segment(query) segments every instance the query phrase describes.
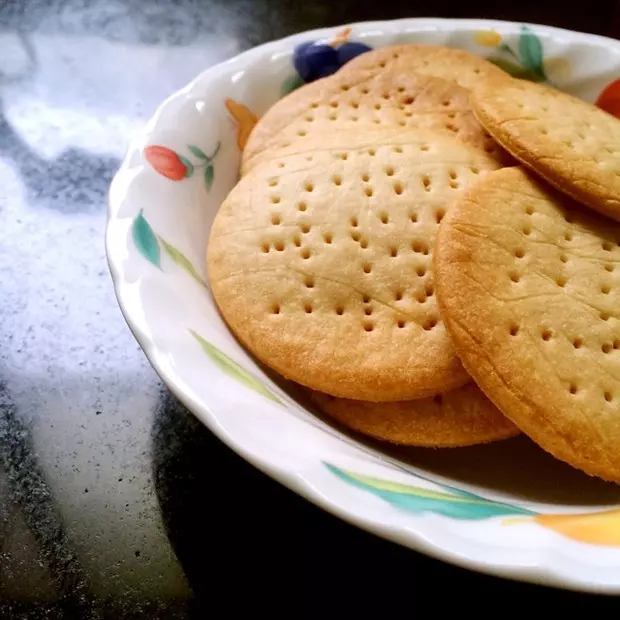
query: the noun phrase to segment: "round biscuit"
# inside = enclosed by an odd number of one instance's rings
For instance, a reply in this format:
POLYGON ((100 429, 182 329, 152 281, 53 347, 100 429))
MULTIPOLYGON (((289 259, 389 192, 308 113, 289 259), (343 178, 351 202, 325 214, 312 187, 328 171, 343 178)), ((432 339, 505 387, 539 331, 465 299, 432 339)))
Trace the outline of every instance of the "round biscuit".
POLYGON ((506 439, 518 435, 519 431, 491 402, 473 382, 462 387, 428 398, 388 403, 378 403, 336 398, 316 392, 311 393, 310 398, 320 409, 348 428, 373 438, 401 445, 425 447, 464 447, 506 439))
POLYGON ((363 72, 375 73, 389 69, 394 69, 403 73, 417 73, 442 78, 465 88, 470 89, 480 83, 490 79, 499 79, 509 77, 503 70, 481 57, 461 49, 425 44, 404 44, 377 49, 367 52, 351 60, 337 72, 344 76, 354 75, 363 72))
POLYGON ((507 155, 487 133, 473 115, 469 100, 469 91, 452 82, 436 77, 408 72, 401 67, 393 67, 362 79, 359 74, 348 76, 337 74, 302 87, 277 103, 261 118, 251 133, 242 155, 242 173, 244 174, 257 163, 271 156, 272 151, 311 136, 332 131, 336 128, 389 126, 425 128, 435 130, 445 130, 468 144, 478 147, 497 157, 498 161, 507 163, 507 155))
POLYGON ((466 369, 485 393, 525 434, 554 456, 589 474, 620 483, 620 226, 579 205, 518 167, 491 172, 462 195, 442 224, 437 240, 434 263, 441 314, 466 369))
POLYGON ((282 375, 312 389, 342 397, 375 401, 401 400, 432 395, 462 385, 468 380, 437 312, 431 266, 432 249, 439 223, 461 189, 498 164, 483 152, 465 146, 448 135, 427 131, 392 128, 367 131, 344 130, 305 140, 282 151, 279 157, 257 166, 239 182, 221 206, 212 226, 207 254, 208 270, 213 294, 223 316, 235 334, 256 357, 282 375))
POLYGON ((481 85, 472 92, 472 105, 479 120, 502 146, 524 164, 558 188, 590 207, 616 220, 620 220, 620 120, 593 105, 550 87, 521 80, 509 79, 500 83, 492 80, 481 85))

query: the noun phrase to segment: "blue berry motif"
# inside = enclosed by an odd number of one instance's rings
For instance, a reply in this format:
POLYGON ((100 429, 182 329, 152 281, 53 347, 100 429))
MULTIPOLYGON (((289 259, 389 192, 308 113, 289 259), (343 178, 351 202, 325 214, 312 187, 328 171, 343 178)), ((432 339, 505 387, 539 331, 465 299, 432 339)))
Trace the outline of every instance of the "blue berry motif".
POLYGON ((298 45, 294 50, 293 59, 294 66, 299 76, 305 84, 330 75, 334 73, 350 60, 361 54, 371 50, 372 48, 362 43, 343 41, 339 41, 332 44, 317 42, 306 42, 298 45))
POLYGON ((339 65, 342 66, 354 58, 361 54, 371 50, 372 48, 365 44, 356 42, 345 42, 337 48, 339 65))

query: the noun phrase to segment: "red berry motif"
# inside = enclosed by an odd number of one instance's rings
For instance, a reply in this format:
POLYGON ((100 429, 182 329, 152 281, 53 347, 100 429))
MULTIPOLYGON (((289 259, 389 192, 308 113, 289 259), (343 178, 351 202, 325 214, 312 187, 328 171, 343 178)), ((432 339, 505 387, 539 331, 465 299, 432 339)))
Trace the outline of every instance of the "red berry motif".
POLYGON ((149 163, 157 172, 171 180, 178 181, 186 177, 187 167, 176 153, 167 147, 156 145, 152 145, 145 148, 144 153, 145 158, 149 163))
POLYGON ((615 117, 620 118, 620 79, 617 79, 606 86, 604 90, 601 92, 596 101, 597 106, 615 117))

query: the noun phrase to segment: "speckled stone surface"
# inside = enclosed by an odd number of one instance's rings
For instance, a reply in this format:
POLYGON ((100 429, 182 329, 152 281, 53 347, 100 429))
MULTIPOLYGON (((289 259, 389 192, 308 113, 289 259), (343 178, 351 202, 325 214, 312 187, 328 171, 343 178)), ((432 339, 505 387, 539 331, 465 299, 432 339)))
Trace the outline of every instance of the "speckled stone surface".
POLYGON ((343 613, 366 617, 375 603, 384 615, 401 610, 477 607, 493 593, 502 600, 518 602, 544 601, 559 610, 584 605, 592 612, 618 610, 617 601, 549 591, 471 574, 382 542, 330 517, 252 469, 211 436, 162 386, 125 324, 116 303, 104 255, 103 238, 107 188, 131 135, 143 125, 160 101, 205 68, 257 43, 305 29, 358 20, 414 16, 494 17, 547 23, 614 36, 620 33, 618 2, 580 4, 528 2, 433 3, 390 2, 267 0, 0 0, 0 618, 224 618, 267 612, 272 617, 334 617, 343 613), (446 598, 437 593, 449 586, 454 595, 446 598))

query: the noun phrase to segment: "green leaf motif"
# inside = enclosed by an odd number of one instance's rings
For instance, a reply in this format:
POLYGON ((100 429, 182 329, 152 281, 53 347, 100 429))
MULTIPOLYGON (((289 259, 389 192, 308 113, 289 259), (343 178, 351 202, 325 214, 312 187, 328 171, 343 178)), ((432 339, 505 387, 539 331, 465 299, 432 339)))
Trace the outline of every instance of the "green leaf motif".
POLYGON ((209 159, 207 155, 198 147, 192 144, 188 145, 188 149, 192 152, 192 154, 200 159, 205 160, 205 161, 209 159))
POLYGON ((519 39, 519 51, 523 67, 537 77, 539 81, 545 80, 546 77, 543 65, 543 47, 538 37, 526 26, 522 27, 519 39))
POLYGON ((155 266, 160 267, 160 248, 156 237, 150 225, 143 215, 142 209, 134 220, 132 226, 132 234, 134 243, 140 254, 155 266))
POLYGON ((229 376, 276 403, 282 405, 280 399, 259 380, 226 355, 216 347, 207 341, 194 331, 190 329, 191 334, 201 346, 203 350, 218 367, 229 376))
POLYGON ((186 168, 185 174, 185 178, 191 177, 194 171, 194 166, 190 160, 180 155, 179 154, 179 158, 186 168))
POLYGON ((295 74, 290 76, 284 80, 281 86, 281 97, 289 94, 304 84, 303 80, 301 78, 298 74, 295 74))
POLYGON ((207 286, 205 282, 199 274, 192 264, 182 252, 166 241, 161 237, 158 238, 162 246, 170 258, 179 266, 183 269, 199 283, 203 286, 207 286))
POLYGON ((488 57, 487 60, 514 77, 519 79, 523 79, 535 82, 539 82, 544 81, 544 78, 532 70, 525 69, 517 64, 515 62, 498 57, 488 57))
POLYGON ((213 153, 210 157, 206 157, 209 162, 213 160, 216 156, 220 150, 221 146, 221 142, 218 141, 218 143, 213 153))
POLYGON ((537 513, 523 508, 484 499, 476 495, 454 489, 450 493, 432 490, 378 479, 342 470, 328 463, 324 463, 328 470, 339 478, 355 487, 368 491, 401 510, 417 514, 428 513, 433 513, 461 520, 480 520, 496 516, 517 515, 524 515, 533 516, 537 513))
POLYGON ((206 188, 208 193, 210 191, 213 184, 214 178, 214 169, 212 165, 208 165, 205 170, 204 175, 204 179, 206 188))

